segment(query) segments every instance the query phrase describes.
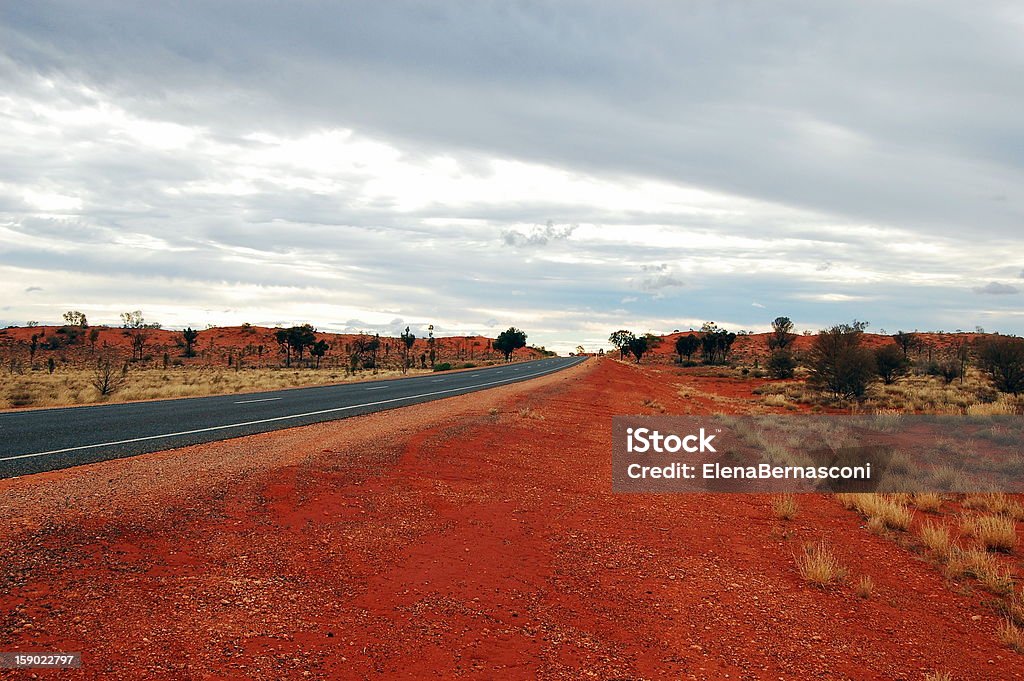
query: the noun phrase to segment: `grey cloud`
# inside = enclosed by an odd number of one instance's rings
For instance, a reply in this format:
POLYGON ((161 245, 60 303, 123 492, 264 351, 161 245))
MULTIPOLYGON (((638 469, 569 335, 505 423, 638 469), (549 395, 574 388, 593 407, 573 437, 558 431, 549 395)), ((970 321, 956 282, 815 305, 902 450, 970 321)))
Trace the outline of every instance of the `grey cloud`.
POLYGON ((974 288, 974 291, 979 294, 1000 295, 1006 295, 1015 294, 1020 291, 1015 287, 997 282, 990 282, 984 286, 974 288))
MULTIPOLYGON (((0 225, 18 239, 0 244, 0 266, 43 272, 47 299, 109 301, 125 297, 218 310, 230 305, 281 318, 289 312, 264 307, 266 301, 329 300, 354 309, 337 312, 338 329, 393 311, 402 318, 373 328, 486 319, 486 327, 517 313, 583 333, 588 319, 606 319, 637 290, 655 292, 630 306, 637 319, 672 321, 680 312, 657 296, 693 281, 707 282, 692 314, 755 323, 749 300, 822 324, 862 314, 857 301, 817 304, 796 297, 821 288, 798 278, 772 278, 754 270, 760 259, 819 273, 833 291, 886 303, 887 326, 969 326, 977 301, 962 283, 997 252, 1014 252, 1024 214, 1020 21, 1003 5, 937 1, 926 6, 795 1, 781 8, 754 5, 581 2, 538 4, 392 2, 244 7, 201 2, 177 6, 123 2, 92 4, 41 1, 0 6, 0 83, 17 104, 3 115, 87 106, 191 126, 198 138, 179 147, 155 150, 117 133, 101 117, 68 119, 0 137, 0 225), (249 135, 261 131, 291 138, 340 127, 394 146, 403 162, 449 157, 462 173, 492 181, 494 157, 540 163, 629 187, 647 179, 720 191, 806 212, 798 216, 744 208, 720 213, 677 213, 664 202, 617 210, 574 200, 464 199, 406 209, 394 197, 366 195, 363 171, 329 169, 321 189, 316 171, 281 164, 278 177, 250 177, 241 190, 231 185, 249 172, 245 155, 274 147, 249 135), (660 225, 670 238, 646 243, 581 238, 576 223, 627 237, 640 225, 660 225), (29 189, 77 197, 83 207, 58 218, 26 200, 29 189), (876 226, 897 228, 906 245, 924 239, 941 250, 899 249, 869 230, 876 226), (830 283, 847 266, 865 268, 869 284, 830 283), (222 286, 255 290, 251 298, 220 298, 222 286), (524 257, 494 248, 496 236, 524 257)), ((984 313, 1020 324, 998 308, 984 313)), ((37 318, 23 307, 10 315, 37 318)))
POLYGON ((349 125, 415 141, 420 147, 506 155, 605 172, 610 170, 656 176, 862 218, 954 228, 968 220, 1004 235, 1018 226, 1022 211, 1016 113, 1024 103, 1016 85, 1020 52, 1013 21, 999 4, 976 6, 949 1, 931 3, 928 11, 873 2, 851 5, 792 2, 784 8, 676 5, 569 2, 547 7, 462 1, 429 7, 409 2, 310 7, 266 7, 257 12, 198 2, 181 9, 125 3, 93 7, 86 17, 60 2, 17 4, 6 7, 3 36, 11 70, 24 87, 27 72, 67 74, 118 96, 138 111, 214 126, 223 137, 238 128, 349 125), (933 59, 948 58, 949 41, 958 44, 957 56, 936 73, 933 59), (979 169, 974 188, 957 181, 969 166, 979 169), (122 26, 115 49, 105 26, 122 26))
POLYGON ((579 226, 575 224, 558 227, 550 219, 543 228, 538 226, 526 231, 511 229, 502 232, 502 241, 509 246, 545 246, 552 242, 567 240, 579 226))
POLYGON ((30 286, 24 289, 25 294, 26 293, 30 293, 43 291, 43 288, 38 286, 30 286))

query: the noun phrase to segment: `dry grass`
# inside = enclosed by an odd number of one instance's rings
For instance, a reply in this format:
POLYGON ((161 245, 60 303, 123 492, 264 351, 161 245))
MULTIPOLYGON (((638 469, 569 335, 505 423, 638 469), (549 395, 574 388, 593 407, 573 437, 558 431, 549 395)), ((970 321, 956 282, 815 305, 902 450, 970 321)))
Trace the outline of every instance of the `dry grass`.
POLYGON ((997 608, 1000 613, 1014 623, 1020 626, 1024 626, 1024 591, 1015 591, 998 604, 997 608))
POLYGON ((997 631, 997 635, 1001 643, 1019 653, 1024 653, 1024 629, 1014 623, 1007 618, 1000 625, 997 631))
POLYGON ((953 677, 947 672, 937 672, 939 671, 925 674, 924 681, 953 681, 953 677))
POLYGON ((952 541, 950 533, 948 529, 945 525, 934 523, 927 521, 920 526, 920 538, 927 549, 931 551, 940 562, 947 562, 951 553, 955 547, 952 541))
POLYGON ((1018 520, 1024 520, 1024 505, 1004 493, 992 493, 988 494, 967 494, 961 503, 965 507, 1005 516, 1018 520))
POLYGON ((981 516, 966 516, 961 519, 961 527, 964 533, 972 537, 982 546, 989 551, 1012 552, 1016 545, 1017 539, 1015 523, 1011 518, 997 515, 985 515, 981 516))
POLYGON ((913 512, 901 501, 907 497, 903 495, 887 495, 864 493, 860 494, 845 494, 837 495, 841 504, 848 509, 855 510, 867 519, 870 527, 878 529, 884 528, 905 531, 910 527, 913 517, 913 512))
POLYGON ((795 407, 783 394, 769 394, 771 395, 766 395, 761 399, 761 403, 767 406, 778 407, 795 407))
POLYGON ((859 578, 855 588, 855 592, 858 597, 862 599, 868 599, 873 595, 875 584, 872 578, 868 575, 864 575, 859 578))
POLYGON ((642 401, 642 406, 652 409, 660 413, 665 413, 666 409, 661 403, 654 399, 649 398, 642 401))
POLYGON ((792 520, 798 515, 798 506, 794 495, 790 494, 784 494, 773 497, 772 502, 772 507, 775 517, 784 520, 792 520))
MULTIPOLYGON (((175 398, 266 391, 298 387, 402 376, 399 371, 381 371, 374 375, 369 371, 347 376, 342 370, 328 369, 241 368, 173 367, 164 369, 130 367, 123 385, 112 395, 104 397, 92 386, 95 371, 84 368, 61 369, 53 374, 34 372, 6 377, 10 380, 0 381, 0 408, 65 406, 92 403, 175 398)), ((425 371, 410 371, 410 375, 425 371)))
POLYGON ((928 513, 937 513, 941 508, 943 501, 942 495, 935 493, 917 493, 912 495, 911 502, 917 510, 928 513))
POLYGON ((518 412, 519 417, 525 419, 537 420, 542 421, 546 419, 543 413, 531 407, 527 406, 519 409, 518 412))
POLYGON ((839 563, 838 559, 824 542, 809 544, 795 558, 800 576, 808 583, 821 588, 827 587, 840 581, 845 578, 849 571, 839 563))
POLYGON ((950 577, 957 577, 968 576, 977 579, 981 585, 989 591, 996 594, 1005 596, 1013 594, 1013 583, 1011 573, 1006 569, 1001 567, 993 556, 985 551, 977 549, 955 549, 950 554, 946 567, 946 574, 950 577))

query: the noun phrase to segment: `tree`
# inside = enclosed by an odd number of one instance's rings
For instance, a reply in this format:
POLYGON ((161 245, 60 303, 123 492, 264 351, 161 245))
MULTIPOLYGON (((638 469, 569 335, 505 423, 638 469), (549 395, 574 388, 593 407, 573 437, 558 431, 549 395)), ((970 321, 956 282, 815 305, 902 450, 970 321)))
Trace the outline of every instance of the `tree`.
POLYGON ((609 341, 614 347, 620 351, 620 359, 624 359, 625 353, 629 351, 629 345, 631 340, 635 337, 633 333, 627 330, 618 330, 609 335, 609 341))
POLYGON ((901 330, 892 336, 892 337, 903 353, 904 357, 908 357, 911 350, 917 352, 923 347, 923 343, 917 334, 904 332, 901 330))
POLYGON ((701 329, 703 335, 700 340, 704 362, 708 364, 725 363, 737 335, 720 328, 712 322, 707 322, 701 329))
POLYGON ((291 347, 289 341, 289 333, 287 329, 277 329, 274 334, 275 341, 278 343, 280 350, 286 354, 286 367, 291 367, 291 347))
POLYGON ((830 392, 836 397, 859 398, 864 396, 871 379, 876 373, 874 353, 862 346, 862 335, 867 323, 855 321, 851 324, 841 324, 821 332, 815 337, 808 355, 808 363, 810 371, 809 383, 830 392))
POLYGON ((784 349, 776 349, 769 357, 767 365, 769 373, 773 378, 780 379, 787 379, 793 377, 797 363, 795 358, 790 350, 784 349))
POLYGON ((1015 337, 996 336, 983 339, 978 342, 977 351, 978 358, 981 368, 991 377, 996 388, 1000 391, 1017 395, 1024 391, 1024 339, 1015 337))
POLYGON ((375 374, 377 369, 377 356, 381 343, 379 333, 372 338, 371 338, 367 346, 367 351, 370 355, 370 360, 375 374))
POLYGON ((647 336, 642 336, 638 337, 634 336, 629 340, 628 347, 631 354, 635 357, 636 363, 640 363, 642 357, 649 348, 650 342, 647 336))
POLYGON ((901 348, 897 343, 884 345, 874 350, 874 356, 876 371, 886 385, 892 384, 898 377, 905 374, 909 367, 909 359, 901 352, 901 348))
POLYGON ((142 315, 141 311, 137 310, 132 312, 126 312, 121 314, 123 334, 131 339, 133 355, 131 359, 140 361, 144 359, 144 351, 149 338, 151 330, 161 328, 160 323, 147 323, 142 315))
POLYGON ((184 357, 195 357, 194 345, 198 337, 198 332, 190 327, 188 327, 181 332, 182 339, 185 349, 184 357))
POLYGON ((409 353, 413 346, 415 341, 415 335, 410 332, 410 328, 408 325, 400 337, 403 345, 403 358, 402 373, 407 373, 409 366, 409 353))
POLYGON ((311 346, 316 342, 315 328, 309 323, 298 326, 289 327, 288 332, 287 341, 301 363, 305 349, 311 346))
POLYGON ((319 339, 310 347, 310 354, 316 358, 315 368, 319 370, 321 360, 330 348, 330 346, 324 339, 319 339))
POLYGON ((63 314, 63 318, 68 326, 76 326, 84 329, 88 327, 88 323, 85 314, 76 310, 68 311, 63 314))
POLYGON ((125 362, 119 369, 120 360, 114 356, 106 355, 99 359, 91 377, 91 384, 103 398, 115 392, 122 386, 127 377, 128 362, 125 362))
POLYGON ((691 333, 676 339, 675 348, 677 354, 681 362, 684 355, 689 362, 693 354, 700 347, 701 342, 698 337, 691 333))
POLYGON ((768 339, 768 345, 770 350, 784 350, 788 348, 797 337, 793 332, 794 325, 790 318, 781 316, 775 319, 771 324, 773 330, 768 339))
POLYGON ((585 354, 585 349, 582 345, 578 345, 576 348, 576 352, 577 356, 585 354))
POLYGON ((274 338, 286 355, 286 366, 290 367, 293 352, 301 363, 305 349, 316 343, 315 328, 308 323, 298 326, 293 326, 286 329, 277 329, 274 334, 274 338))
POLYGON ((514 327, 510 328, 500 333, 494 342, 493 347, 504 355, 506 363, 511 361, 511 357, 515 350, 525 347, 527 336, 525 332, 514 327))
POLYGON ((356 371, 360 366, 367 367, 366 355, 372 352, 373 342, 373 338, 364 333, 361 333, 353 339, 350 347, 349 366, 352 371, 356 371))

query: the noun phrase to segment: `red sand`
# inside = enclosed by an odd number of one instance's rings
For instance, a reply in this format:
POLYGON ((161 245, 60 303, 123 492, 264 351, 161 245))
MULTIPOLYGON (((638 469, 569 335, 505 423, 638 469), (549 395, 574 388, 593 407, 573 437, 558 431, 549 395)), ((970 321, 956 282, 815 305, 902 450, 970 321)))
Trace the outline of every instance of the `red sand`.
POLYGON ((615 495, 610 492, 610 416, 650 411, 643 401, 654 399, 674 414, 689 410, 742 412, 754 405, 753 382, 727 379, 711 382, 603 360, 527 383, 375 415, 0 482, 0 650, 82 650, 86 662, 76 678, 223 678, 804 679, 808 678, 921 679, 928 670, 950 671, 959 680, 1024 678, 1023 658, 996 643, 997 619, 982 594, 948 586, 935 569, 892 542, 863 531, 858 517, 824 496, 803 496, 796 521, 778 521, 764 496, 615 495), (793 557, 804 541, 828 540, 851 572, 849 583, 824 591, 807 587, 796 573, 793 557), (866 600, 855 597, 851 583, 863 574, 875 579, 875 594, 866 600), (684 401, 673 383, 688 383, 703 394, 684 401))

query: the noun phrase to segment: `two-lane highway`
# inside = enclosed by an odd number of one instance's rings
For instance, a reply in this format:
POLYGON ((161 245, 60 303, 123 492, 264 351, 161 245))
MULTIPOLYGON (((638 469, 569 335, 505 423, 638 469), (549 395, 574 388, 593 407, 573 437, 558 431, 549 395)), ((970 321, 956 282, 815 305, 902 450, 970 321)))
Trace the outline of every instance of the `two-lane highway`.
POLYGON ((0 413, 0 479, 111 459, 332 420, 426 402, 539 377, 582 363, 586 358, 552 358, 449 373, 439 373, 396 379, 290 389, 270 392, 0 413))

